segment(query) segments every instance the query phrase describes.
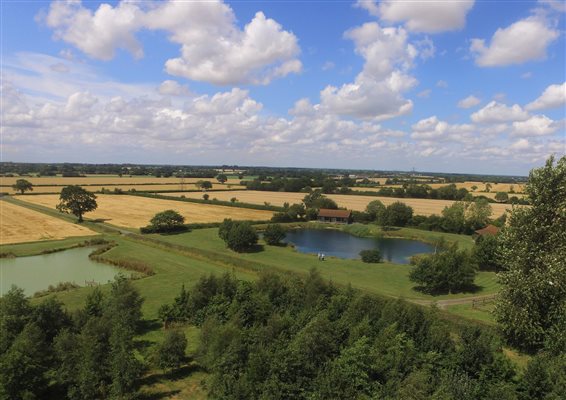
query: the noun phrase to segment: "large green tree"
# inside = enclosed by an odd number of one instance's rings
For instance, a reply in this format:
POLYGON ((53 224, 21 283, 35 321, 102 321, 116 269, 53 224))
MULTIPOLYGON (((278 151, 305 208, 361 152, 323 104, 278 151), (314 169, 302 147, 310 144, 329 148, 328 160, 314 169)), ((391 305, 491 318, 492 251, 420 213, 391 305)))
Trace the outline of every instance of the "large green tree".
POLYGON ((560 322, 562 314, 566 308, 566 157, 562 157, 557 163, 551 156, 544 167, 532 170, 525 188, 531 207, 514 208, 510 216, 508 225, 501 234, 501 254, 502 266, 505 271, 500 274, 501 289, 496 307, 496 315, 505 335, 512 343, 523 348, 532 349, 540 348, 549 335, 560 322))
POLYGON ((32 183, 24 179, 18 179, 14 185, 12 185, 13 190, 18 191, 22 194, 26 191, 33 191, 33 187, 32 183))
POLYGON ((180 213, 174 210, 166 210, 156 214, 150 221, 150 225, 149 227, 152 232, 170 232, 179 231, 185 229, 184 225, 185 219, 180 213))
POLYGON ((421 256, 415 261, 415 268, 411 271, 409 276, 411 281, 418 283, 425 291, 432 294, 457 292, 465 290, 469 290, 472 286, 476 275, 476 267, 471 257, 467 251, 458 250, 457 245, 454 245, 443 251, 433 254, 421 256))
POLYGON ((83 215, 87 212, 93 211, 97 208, 96 195, 77 185, 73 185, 63 188, 60 194, 60 201, 56 208, 61 212, 73 214, 78 218, 78 222, 83 222, 83 215))

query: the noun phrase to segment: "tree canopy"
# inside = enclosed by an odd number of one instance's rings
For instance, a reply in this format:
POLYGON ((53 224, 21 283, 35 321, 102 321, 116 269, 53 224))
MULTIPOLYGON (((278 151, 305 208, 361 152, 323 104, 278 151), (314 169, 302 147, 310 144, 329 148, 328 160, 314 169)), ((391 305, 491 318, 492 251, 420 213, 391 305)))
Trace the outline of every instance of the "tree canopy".
POLYGON ((557 163, 552 156, 542 168, 533 169, 524 190, 533 206, 514 208, 508 220, 508 224, 501 233, 500 246, 502 267, 504 271, 499 275, 502 286, 496 308, 496 315, 507 338, 516 345, 529 349, 541 348, 546 340, 560 340, 552 335, 561 331, 563 337, 566 330, 566 258, 566 157, 562 157, 557 163))
POLYGON ((30 182, 24 179, 18 179, 14 185, 12 185, 13 190, 18 191, 22 194, 27 191, 33 191, 33 184, 30 182))
POLYGON ((142 233, 158 233, 177 232, 182 231, 187 229, 184 224, 185 218, 181 214, 174 210, 166 210, 156 214, 150 221, 150 225, 142 229, 141 228, 142 233))
POLYGON ((71 185, 63 188, 60 194, 60 201, 56 208, 61 212, 73 214, 78 218, 78 222, 83 222, 83 217, 84 213, 93 211, 97 208, 96 195, 77 185, 71 185))

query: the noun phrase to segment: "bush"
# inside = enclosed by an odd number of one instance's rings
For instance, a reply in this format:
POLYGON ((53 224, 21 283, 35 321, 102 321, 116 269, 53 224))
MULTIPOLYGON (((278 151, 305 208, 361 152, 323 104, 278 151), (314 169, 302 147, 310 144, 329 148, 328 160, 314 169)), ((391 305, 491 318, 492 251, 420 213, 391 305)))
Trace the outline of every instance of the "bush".
POLYGON ((459 251, 456 244, 443 251, 433 254, 415 257, 415 268, 411 271, 409 276, 410 280, 421 285, 423 291, 433 294, 458 292, 472 289, 476 273, 476 267, 471 257, 467 251, 459 251))
POLYGON ((181 366, 185 359, 185 351, 187 344, 187 340, 183 332, 175 330, 166 331, 164 342, 158 346, 156 356, 156 363, 159 368, 164 369, 175 369, 181 366))
POLYGON ((263 237, 266 243, 270 245, 278 245, 286 236, 284 228, 279 224, 269 224, 266 228, 263 237))
POLYGON ((156 214, 151 220, 149 226, 139 229, 143 233, 164 233, 177 232, 186 230, 184 223, 185 220, 183 216, 176 211, 172 210, 167 210, 156 214))
POLYGON ((380 251, 377 249, 372 249, 368 250, 363 250, 359 253, 363 262, 368 263, 377 263, 381 262, 382 259, 380 251))
POLYGON ((258 236, 255 230, 249 222, 232 221, 231 219, 225 219, 219 228, 219 236, 223 239, 227 246, 229 248, 237 252, 242 252, 250 249, 257 244, 258 236))

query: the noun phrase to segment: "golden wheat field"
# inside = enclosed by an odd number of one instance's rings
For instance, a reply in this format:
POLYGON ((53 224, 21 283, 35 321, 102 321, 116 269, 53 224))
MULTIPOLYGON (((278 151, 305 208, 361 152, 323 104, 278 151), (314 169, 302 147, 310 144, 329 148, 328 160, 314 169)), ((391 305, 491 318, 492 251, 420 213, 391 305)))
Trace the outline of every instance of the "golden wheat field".
MULTIPOLYGON (((488 183, 491 185, 490 192, 508 192, 512 189, 517 193, 522 193, 524 190, 524 184, 493 183, 485 182, 487 183, 479 182, 475 182, 470 181, 466 182, 460 183, 455 183, 458 188, 465 188, 470 191, 472 191, 472 187, 476 186, 477 188, 475 192, 486 192, 486 184, 488 183)), ((447 185, 447 183, 440 184, 429 184, 432 188, 436 188, 447 185)))
POLYGON ((70 237, 96 235, 97 233, 85 227, 62 220, 58 218, 49 216, 5 201, 0 201, 0 244, 9 244, 35 241, 63 239, 70 237))
MULTIPOLYGON (((171 184, 165 185, 161 184, 141 185, 118 185, 106 186, 102 185, 92 186, 82 186, 87 190, 93 192, 97 192, 103 189, 112 191, 115 189, 119 189, 126 191, 133 189, 137 191, 153 192, 154 191, 172 191, 189 190, 193 191, 198 190, 194 183, 187 183, 185 184, 171 184)), ((35 186, 31 193, 54 193, 59 192, 66 186, 35 186)), ((244 189, 245 187, 240 185, 224 184, 213 184, 212 190, 227 190, 244 189)), ((4 192, 12 194, 18 193, 9 186, 8 187, 4 187, 0 187, 0 192, 4 192)))
MULTIPOLYGON (((203 204, 189 203, 172 200, 166 200, 124 195, 97 195, 98 209, 85 215, 85 219, 98 219, 113 225, 126 227, 137 228, 148 225, 150 220, 156 213, 170 209, 176 210, 185 217, 185 223, 197 223, 220 222, 225 218, 229 218, 237 220, 269 220, 274 212, 268 211, 203 204)), ((34 196, 20 196, 20 200, 54 209, 58 201, 58 195, 36 195, 34 196)))
MULTIPOLYGON (((385 197, 331 194, 327 196, 335 200, 340 207, 345 207, 352 210, 361 211, 365 210, 368 203, 374 200, 379 200, 386 205, 399 201, 413 207, 415 214, 428 216, 434 214, 440 214, 445 207, 452 205, 454 201, 444 200, 416 199, 385 197)), ((264 191, 231 191, 229 192, 219 192, 209 193, 211 199, 216 198, 219 200, 228 201, 234 197, 239 201, 247 203, 258 204, 263 204, 266 202, 272 205, 281 206, 286 202, 291 204, 296 203, 301 203, 305 193, 270 192, 264 191)), ((511 205, 503 204, 491 204, 493 212, 493 216, 498 216, 504 213, 507 209, 511 209, 511 205)), ((164 195, 179 196, 183 195, 189 198, 202 198, 202 193, 167 193, 164 195)))

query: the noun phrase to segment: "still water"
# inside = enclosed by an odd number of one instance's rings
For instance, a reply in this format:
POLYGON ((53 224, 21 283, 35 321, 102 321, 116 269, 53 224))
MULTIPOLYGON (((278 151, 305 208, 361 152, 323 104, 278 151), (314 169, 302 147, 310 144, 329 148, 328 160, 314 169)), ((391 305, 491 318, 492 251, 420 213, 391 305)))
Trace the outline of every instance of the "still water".
POLYGON ((418 241, 405 239, 389 238, 360 238, 347 233, 335 230, 300 229, 288 231, 285 241, 294 244, 296 249, 300 252, 305 253, 322 253, 326 256, 332 256, 350 259, 357 259, 361 250, 373 249, 377 249, 381 252, 382 258, 385 261, 401 264, 408 264, 411 256, 421 253, 430 253, 434 251, 434 246, 418 241))
POLYGON ((98 283, 105 283, 112 280, 119 273, 119 269, 108 265, 95 262, 89 259, 88 256, 94 248, 77 248, 50 254, 26 257, 20 257, 8 259, 0 259, 0 295, 6 293, 13 284, 23 289, 26 295, 33 295, 36 291, 47 289, 49 285, 55 285, 60 282, 74 282, 81 286, 85 286, 85 281, 94 281, 98 283))

